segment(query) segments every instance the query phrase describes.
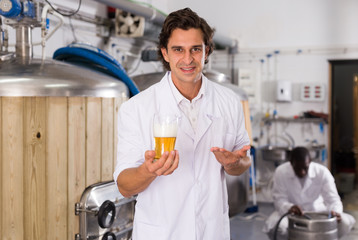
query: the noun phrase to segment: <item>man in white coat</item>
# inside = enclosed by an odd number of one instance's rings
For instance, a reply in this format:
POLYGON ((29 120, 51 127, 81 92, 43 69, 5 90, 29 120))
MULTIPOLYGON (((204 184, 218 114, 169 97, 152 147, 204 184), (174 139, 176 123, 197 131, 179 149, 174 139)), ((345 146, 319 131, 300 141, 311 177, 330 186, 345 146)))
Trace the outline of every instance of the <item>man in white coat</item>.
MULTIPOLYGON (((274 230, 277 222, 285 213, 289 212, 293 214, 301 215, 305 212, 331 212, 332 216, 336 216, 338 223, 338 237, 340 238, 349 232, 355 223, 355 219, 350 215, 343 212, 343 206, 337 191, 333 176, 327 168, 319 163, 311 162, 309 151, 303 147, 296 147, 291 153, 291 160, 279 166, 275 171, 273 183, 273 195, 275 210, 268 218, 264 226, 263 231, 267 233, 270 239, 274 239, 274 230)), ((280 223, 276 239, 288 239, 288 220, 286 216, 280 223)))
POLYGON ((202 73, 203 68, 213 50, 212 38, 214 31, 205 21, 190 9, 186 8, 169 14, 164 23, 159 38, 159 52, 161 60, 168 71, 161 81, 122 104, 119 111, 118 130, 118 157, 114 177, 121 194, 126 197, 137 195, 133 233, 133 240, 230 240, 227 191, 226 187, 225 172, 232 175, 239 175, 248 169, 251 163, 249 156, 249 139, 245 127, 243 111, 240 100, 234 92, 208 80, 202 73), (158 160, 154 161, 153 117, 155 113, 170 113, 179 116, 179 121, 175 150, 164 154, 158 160))

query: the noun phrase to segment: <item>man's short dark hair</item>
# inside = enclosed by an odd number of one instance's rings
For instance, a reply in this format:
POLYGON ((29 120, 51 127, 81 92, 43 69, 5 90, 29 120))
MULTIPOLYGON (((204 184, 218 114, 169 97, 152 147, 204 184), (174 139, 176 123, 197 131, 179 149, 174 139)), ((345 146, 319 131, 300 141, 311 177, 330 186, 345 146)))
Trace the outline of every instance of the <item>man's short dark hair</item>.
POLYGON ((296 147, 291 151, 290 158, 290 162, 292 163, 297 162, 304 162, 308 156, 311 162, 311 159, 310 154, 307 148, 303 147, 296 147))
MULTIPOLYGON (((167 49, 168 42, 171 35, 174 30, 180 28, 178 29, 188 30, 192 28, 201 30, 203 34, 203 38, 205 46, 208 47, 208 56, 213 52, 214 46, 213 39, 214 29, 210 27, 206 21, 189 8, 186 8, 170 13, 165 20, 160 34, 159 36, 158 53, 159 58, 162 62, 164 67, 168 70, 170 70, 169 62, 166 62, 161 52, 161 48, 167 49)), ((205 64, 208 63, 208 57, 205 61, 205 64)))

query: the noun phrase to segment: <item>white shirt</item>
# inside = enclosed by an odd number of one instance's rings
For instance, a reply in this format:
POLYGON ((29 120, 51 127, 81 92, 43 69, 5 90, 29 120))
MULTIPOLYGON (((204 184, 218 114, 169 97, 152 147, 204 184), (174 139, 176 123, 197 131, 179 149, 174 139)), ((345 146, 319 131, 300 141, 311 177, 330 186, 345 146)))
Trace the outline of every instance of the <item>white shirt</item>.
POLYGON ((195 132, 196 131, 197 121, 198 116, 200 107, 206 88, 206 81, 203 81, 200 89, 199 92, 195 98, 190 101, 183 96, 175 86, 173 82, 171 80, 170 83, 170 87, 173 94, 179 107, 188 119, 189 120, 194 131, 195 132))
POLYGON ((342 203, 338 194, 333 176, 325 166, 311 161, 308 171, 307 178, 302 186, 298 178, 295 174, 290 162, 285 163, 280 165, 276 170, 274 175, 273 194, 275 208, 282 215, 288 211, 293 205, 297 205, 301 207, 303 211, 324 211, 333 210, 339 213, 342 213, 343 209, 342 203))
POLYGON ((138 194, 134 221, 133 240, 230 240, 227 191, 224 172, 223 168, 209 149, 214 146, 223 147, 230 151, 237 150, 250 143, 244 124, 244 115, 239 97, 231 90, 210 81, 203 75, 202 80, 206 87, 198 114, 198 122, 195 133, 189 121, 181 110, 170 88, 171 74, 167 73, 161 81, 122 104, 119 111, 118 126, 118 156, 116 168, 113 175, 115 180, 124 169, 140 166, 144 161, 144 154, 146 150, 154 149, 154 141, 152 128, 154 112, 165 112, 177 114, 180 118, 175 148, 179 151, 179 167, 170 175, 157 177, 145 190, 138 194))

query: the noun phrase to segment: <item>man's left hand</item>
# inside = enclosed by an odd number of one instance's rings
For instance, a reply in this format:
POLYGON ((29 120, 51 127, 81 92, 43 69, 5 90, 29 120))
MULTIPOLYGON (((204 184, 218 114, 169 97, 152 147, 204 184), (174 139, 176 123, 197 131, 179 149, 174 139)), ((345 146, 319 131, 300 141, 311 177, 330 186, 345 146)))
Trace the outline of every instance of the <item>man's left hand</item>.
POLYGON ((214 154, 217 160, 224 168, 227 173, 231 175, 239 175, 241 174, 249 168, 251 163, 250 159, 247 155, 247 151, 251 148, 247 145, 242 148, 242 149, 231 152, 223 148, 216 147, 212 147, 211 150, 214 154))
POLYGON ((340 213, 334 212, 336 211, 331 211, 332 216, 336 217, 338 223, 339 222, 341 221, 341 217, 340 213))

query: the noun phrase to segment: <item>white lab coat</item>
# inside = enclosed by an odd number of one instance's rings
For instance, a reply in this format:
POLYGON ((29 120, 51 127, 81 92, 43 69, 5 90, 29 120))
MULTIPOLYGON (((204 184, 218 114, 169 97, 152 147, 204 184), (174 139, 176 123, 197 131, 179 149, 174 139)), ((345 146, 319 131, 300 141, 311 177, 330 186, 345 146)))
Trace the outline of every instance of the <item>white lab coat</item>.
MULTIPOLYGON (((265 224, 263 231, 267 233, 271 232, 271 233, 280 217, 284 214, 294 205, 298 205, 305 212, 321 212, 334 211, 340 213, 342 217, 342 225, 346 224, 341 231, 339 230, 340 235, 346 234, 351 228, 354 225, 355 221, 353 217, 347 214, 343 213, 343 206, 340 198, 338 194, 333 176, 327 168, 319 163, 311 162, 308 171, 307 178, 303 186, 301 184, 298 178, 295 174, 292 166, 290 162, 286 162, 277 168, 274 175, 273 194, 274 205, 276 210, 268 219, 265 224)), ((287 235, 288 220, 285 217, 280 224, 280 228, 281 235, 287 235)))
POLYGON ((168 72, 161 81, 122 104, 119 112, 118 133, 118 158, 114 177, 115 181, 120 172, 127 168, 140 166, 143 162, 145 150, 155 149, 152 128, 154 112, 168 112, 177 114, 180 118, 175 148, 179 151, 180 158, 178 167, 171 175, 158 177, 142 192, 138 194, 135 215, 133 234, 133 240, 230 240, 227 193, 224 170, 209 149, 214 146, 223 147, 231 151, 239 149, 249 144, 249 139, 245 128, 242 107, 238 96, 230 90, 208 80, 203 75, 203 81, 207 81, 207 86, 202 101, 198 117, 198 123, 195 134, 188 120, 178 107, 170 88, 169 81, 171 81, 170 72, 168 72))

